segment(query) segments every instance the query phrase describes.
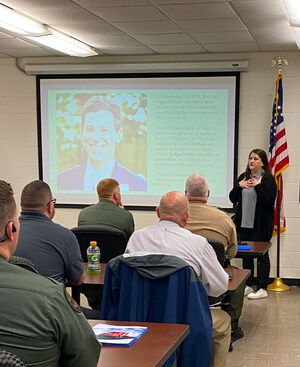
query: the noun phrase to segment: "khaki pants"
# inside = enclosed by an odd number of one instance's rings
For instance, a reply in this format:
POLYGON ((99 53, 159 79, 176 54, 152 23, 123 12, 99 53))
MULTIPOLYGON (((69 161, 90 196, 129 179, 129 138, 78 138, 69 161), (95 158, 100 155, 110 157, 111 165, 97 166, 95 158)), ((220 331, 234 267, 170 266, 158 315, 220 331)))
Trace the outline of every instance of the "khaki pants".
POLYGON ((213 324, 213 331, 212 350, 212 354, 211 367, 226 367, 227 356, 231 339, 231 318, 227 313, 220 309, 216 308, 217 309, 211 308, 211 312, 213 324))

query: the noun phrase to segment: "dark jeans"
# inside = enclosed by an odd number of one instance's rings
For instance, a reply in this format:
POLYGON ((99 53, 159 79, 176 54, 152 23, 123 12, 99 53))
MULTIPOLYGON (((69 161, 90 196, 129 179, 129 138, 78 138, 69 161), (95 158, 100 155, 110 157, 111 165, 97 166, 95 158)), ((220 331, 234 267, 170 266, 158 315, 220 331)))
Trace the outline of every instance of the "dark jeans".
POLYGON ((221 309, 228 313, 228 314, 231 318, 232 319, 237 320, 240 318, 242 311, 243 306, 244 298, 245 285, 242 285, 237 291, 232 294, 227 294, 223 300, 222 299, 221 309))
MULTIPOLYGON (((269 253, 267 252, 263 256, 258 256, 257 261, 257 281, 258 279, 257 289, 263 288, 266 289, 269 283, 270 265, 269 253)), ((254 267, 254 258, 246 256, 243 259, 243 268, 251 270, 251 276, 246 280, 246 285, 251 286, 253 285, 254 267)), ((241 229, 238 235, 238 239, 242 241, 253 241, 253 229, 241 229)), ((261 239, 262 242, 266 240, 261 239)))

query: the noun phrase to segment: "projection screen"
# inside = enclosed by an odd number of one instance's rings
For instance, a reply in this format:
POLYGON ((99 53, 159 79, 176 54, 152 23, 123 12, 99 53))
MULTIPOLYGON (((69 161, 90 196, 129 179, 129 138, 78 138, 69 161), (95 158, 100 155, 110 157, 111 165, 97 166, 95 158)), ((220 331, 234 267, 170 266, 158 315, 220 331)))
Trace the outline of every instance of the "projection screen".
POLYGON ((233 208, 227 196, 232 187, 236 171, 239 89, 239 73, 157 73, 155 74, 126 74, 75 76, 37 76, 37 83, 39 159, 40 178, 47 182, 50 186, 59 206, 82 206, 97 202, 96 188, 97 182, 106 177, 113 177, 119 182, 124 205, 132 209, 153 209, 158 203, 162 195, 171 190, 184 192, 187 176, 198 171, 207 177, 211 195, 208 203, 227 209, 233 208))

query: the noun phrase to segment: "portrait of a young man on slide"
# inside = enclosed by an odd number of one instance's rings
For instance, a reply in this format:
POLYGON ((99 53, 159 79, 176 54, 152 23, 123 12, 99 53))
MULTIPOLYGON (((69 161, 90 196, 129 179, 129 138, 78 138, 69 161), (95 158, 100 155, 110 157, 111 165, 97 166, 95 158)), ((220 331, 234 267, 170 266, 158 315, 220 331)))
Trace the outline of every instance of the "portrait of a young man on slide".
POLYGON ((99 181, 105 178, 115 178, 120 184, 120 188, 124 191, 147 191, 147 182, 142 175, 136 174, 125 168, 119 164, 115 157, 115 146, 120 143, 123 133, 121 113, 119 107, 109 99, 103 96, 92 96, 85 104, 82 109, 82 144, 86 153, 87 159, 86 163, 81 164, 62 172, 58 176, 58 190, 83 190, 88 191, 95 190, 99 181))

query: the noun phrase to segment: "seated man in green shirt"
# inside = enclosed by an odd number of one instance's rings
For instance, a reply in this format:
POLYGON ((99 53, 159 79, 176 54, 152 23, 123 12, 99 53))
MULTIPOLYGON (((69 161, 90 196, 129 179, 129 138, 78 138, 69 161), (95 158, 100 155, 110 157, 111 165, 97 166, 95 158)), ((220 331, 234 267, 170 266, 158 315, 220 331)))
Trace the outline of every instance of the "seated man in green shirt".
POLYGON ((0 311, 1 315, 0 324, 0 348, 17 355, 27 367, 36 366, 51 367, 70 366, 88 366, 97 367, 101 345, 97 340, 93 331, 78 306, 65 290, 64 285, 52 279, 9 263, 8 261, 16 250, 20 227, 17 209, 11 185, 0 179, 0 271, 1 275, 0 290, 0 311))
POLYGON ((89 225, 106 225, 114 227, 124 231, 126 234, 128 239, 134 231, 134 222, 132 214, 124 209, 121 199, 121 195, 118 181, 111 178, 107 178, 100 181, 97 186, 97 190, 99 201, 98 203, 90 206, 81 210, 78 220, 78 226, 89 225))
MULTIPOLYGON (((131 235, 134 231, 134 221, 131 213, 123 208, 119 184, 115 179, 107 178, 100 181, 97 186, 97 190, 99 201, 98 203, 87 207, 81 210, 78 219, 78 226, 91 225, 107 225, 121 230, 125 232, 128 240, 131 235)), ((95 293, 94 289, 85 289, 84 293, 88 300, 89 306, 96 311, 100 309, 102 295, 102 291, 95 293)))

